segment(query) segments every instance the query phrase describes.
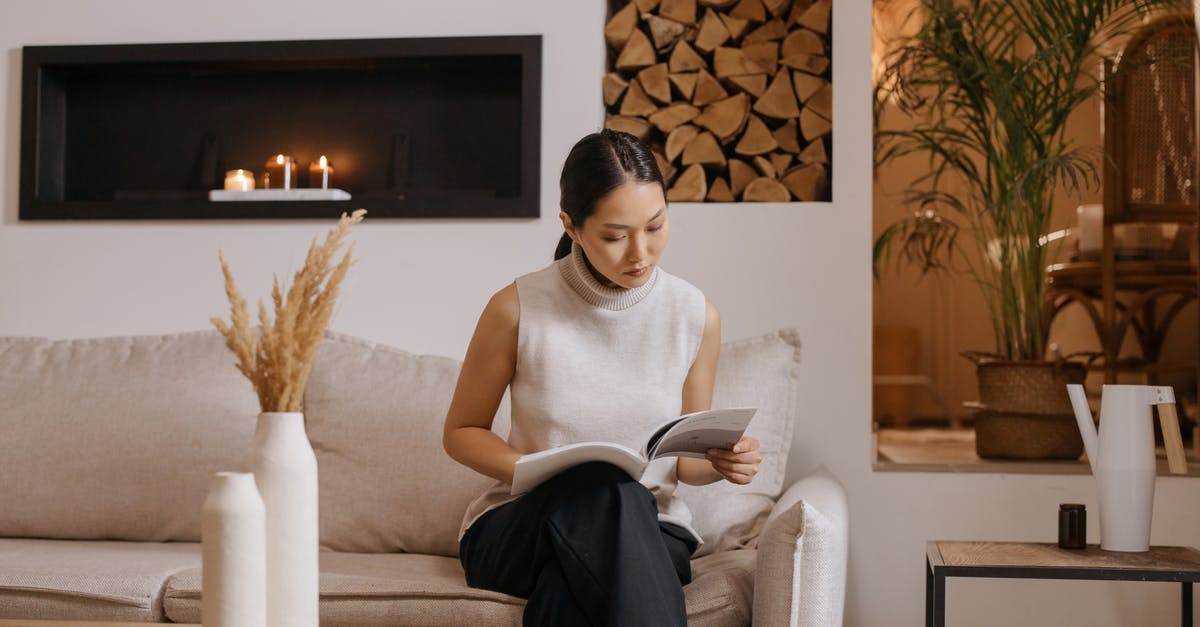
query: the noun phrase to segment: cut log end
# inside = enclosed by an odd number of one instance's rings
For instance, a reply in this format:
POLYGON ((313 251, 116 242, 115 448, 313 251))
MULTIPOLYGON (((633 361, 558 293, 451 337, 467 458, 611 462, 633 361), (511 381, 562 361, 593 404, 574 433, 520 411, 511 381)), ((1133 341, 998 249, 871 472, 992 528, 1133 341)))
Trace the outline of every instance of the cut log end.
POLYGON ((759 177, 758 172, 750 165, 743 161, 736 159, 732 159, 728 162, 731 190, 735 197, 739 197, 749 182, 759 177))
POLYGON ((774 130, 772 134, 781 149, 794 154, 802 152, 797 134, 798 128, 796 120, 792 119, 774 130))
POLYGON ((648 137, 652 126, 648 121, 640 117, 613 115, 609 115, 606 119, 605 127, 612 130, 627 132, 640 140, 645 141, 648 137))
POLYGON ((825 193, 828 182, 827 170, 823 164, 813 164, 809 165, 802 165, 787 172, 782 180, 783 185, 800 201, 816 201, 822 199, 825 193))
POLYGON ((760 177, 750 182, 742 194, 742 200, 749 202, 788 202, 791 198, 789 190, 780 182, 768 177, 760 177))
POLYGON ((620 114, 624 116, 641 116, 645 117, 649 116, 659 109, 657 106, 646 94, 641 85, 639 80, 635 78, 630 83, 620 107, 620 114))
POLYGON ((683 152, 687 146, 702 131, 697 127, 689 124, 685 124, 677 127, 668 134, 665 144, 665 155, 669 161, 674 162, 683 152))
POLYGON ((743 92, 708 106, 696 119, 695 123, 710 130, 719 138, 723 140, 731 137, 743 127, 749 114, 749 99, 743 92))
POLYGON ((780 71, 771 82, 764 94, 758 99, 753 107, 755 111, 772 118, 781 119, 790 119, 799 117, 801 112, 796 99, 790 76, 790 72, 785 69, 780 71))
POLYGON ((722 177, 716 177, 709 189, 706 200, 710 202, 733 202, 734 196, 728 183, 722 177))
POLYGON ((760 74, 766 72, 763 68, 747 58, 744 52, 738 48, 723 46, 717 48, 714 52, 713 71, 718 78, 724 78, 737 75, 760 74))
POLYGON ((740 0, 734 8, 730 10, 729 15, 756 23, 760 23, 766 20, 766 10, 761 0, 740 0))
POLYGON ((695 48, 707 53, 711 52, 716 48, 729 40, 730 34, 723 22, 712 9, 708 9, 700 24, 696 39, 694 43, 695 48))
POLYGON ((778 174, 770 160, 764 156, 758 155, 760 156, 753 156, 751 160, 758 173, 765 177, 773 179, 777 178, 778 174))
POLYGON ((649 121, 657 128, 664 133, 669 133, 679 126, 696 118, 700 113, 699 109, 687 103, 677 103, 658 111, 649 116, 649 121))
POLYGON ((682 165, 687 166, 696 165, 725 166, 726 158, 720 145, 712 133, 706 131, 698 134, 684 149, 682 155, 682 165))
POLYGON ((691 25, 696 23, 696 0, 661 0, 659 7, 659 14, 666 18, 685 25, 691 25))
POLYGON ((603 95, 606 106, 612 106, 616 104, 624 93, 628 86, 628 82, 619 74, 615 72, 608 72, 603 79, 602 87, 603 95))
POLYGON ((810 107, 805 107, 801 113, 800 118, 800 125, 802 134, 807 141, 811 141, 823 137, 832 131, 832 126, 831 122, 813 111, 810 107))
POLYGON ((735 153, 750 156, 764 154, 776 149, 778 144, 770 131, 760 118, 754 115, 750 115, 744 132, 735 147, 735 153))
POLYGON ((683 171, 676 180, 674 184, 667 193, 667 200, 673 202, 702 202, 707 194, 707 183, 703 166, 694 164, 683 171))
POLYGON ((606 41, 610 48, 618 50, 623 48, 636 28, 638 17, 636 4, 630 3, 613 15, 605 26, 604 31, 606 41))
POLYGON ((650 66, 638 73, 637 79, 645 93, 658 102, 664 104, 671 104, 671 86, 668 76, 668 65, 664 62, 650 66))
POLYGON ((693 72, 707 67, 707 63, 702 56, 694 50, 692 46, 685 41, 679 41, 673 49, 668 63, 670 72, 693 72))
POLYGON ((676 21, 650 14, 643 17, 651 33, 651 39, 656 50, 665 51, 675 44, 686 31, 686 26, 676 21))
POLYGON ((828 163, 828 158, 823 140, 818 139, 808 144, 797 156, 797 160, 802 163, 819 163, 823 164, 828 163))
POLYGON ((797 20, 798 24, 823 35, 829 35, 830 18, 832 7, 832 0, 819 0, 801 14, 797 20))
POLYGON ((635 29, 630 36, 617 59, 615 66, 618 71, 635 72, 655 64, 657 59, 654 49, 649 39, 640 30, 635 29))
POLYGON ((706 106, 727 98, 728 94, 719 82, 710 74, 704 70, 700 70, 697 75, 692 103, 698 106, 706 106))

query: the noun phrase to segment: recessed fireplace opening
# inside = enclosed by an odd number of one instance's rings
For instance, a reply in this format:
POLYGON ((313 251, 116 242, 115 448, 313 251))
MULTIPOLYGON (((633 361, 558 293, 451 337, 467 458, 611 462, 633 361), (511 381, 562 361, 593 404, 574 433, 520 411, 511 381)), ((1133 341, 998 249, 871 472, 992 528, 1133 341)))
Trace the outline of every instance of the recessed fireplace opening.
POLYGON ((33 46, 24 48, 20 219, 223 218, 325 217, 363 206, 374 217, 538 217, 541 57, 541 36, 435 38, 87 46, 33 46), (208 192, 222 187, 225 172, 242 168, 261 174, 268 157, 286 153, 299 163, 295 187, 320 186, 307 178, 307 165, 324 155, 333 166, 335 186, 352 194, 350 200, 211 201, 208 192))

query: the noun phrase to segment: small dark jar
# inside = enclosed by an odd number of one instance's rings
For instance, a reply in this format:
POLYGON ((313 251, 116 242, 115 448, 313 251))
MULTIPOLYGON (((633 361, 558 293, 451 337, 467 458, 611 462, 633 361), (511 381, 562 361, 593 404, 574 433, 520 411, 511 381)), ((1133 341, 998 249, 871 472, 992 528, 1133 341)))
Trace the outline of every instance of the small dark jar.
POLYGON ((1060 504, 1059 516, 1058 547, 1065 549, 1086 549, 1086 510, 1084 504, 1070 503, 1060 504))

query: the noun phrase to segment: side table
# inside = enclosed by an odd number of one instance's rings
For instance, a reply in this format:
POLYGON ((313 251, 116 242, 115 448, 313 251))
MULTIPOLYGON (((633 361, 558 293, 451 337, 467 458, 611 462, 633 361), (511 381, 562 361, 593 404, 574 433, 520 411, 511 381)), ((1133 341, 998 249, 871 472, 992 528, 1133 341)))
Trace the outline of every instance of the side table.
POLYGON ((1192 627, 1192 584, 1200 580, 1200 552, 1191 547, 1153 546, 1148 552, 1132 553, 1104 551, 1095 544, 1081 550, 1064 550, 1053 543, 929 541, 927 545, 926 562, 926 627, 945 627, 945 579, 951 577, 1144 581, 1151 582, 1181 582, 1181 624, 1185 627, 1192 627))

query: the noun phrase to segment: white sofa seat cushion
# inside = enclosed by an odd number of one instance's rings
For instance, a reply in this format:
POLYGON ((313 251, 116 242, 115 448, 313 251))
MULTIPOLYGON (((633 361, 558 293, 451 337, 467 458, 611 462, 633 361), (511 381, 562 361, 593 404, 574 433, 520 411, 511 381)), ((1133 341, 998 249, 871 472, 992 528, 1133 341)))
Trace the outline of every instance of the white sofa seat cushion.
POLYGON ((0 546, 0 618, 131 621, 142 622, 162 621, 164 617, 161 593, 169 577, 181 571, 197 568, 200 564, 200 545, 195 543, 151 543, 17 539, 1 538, 0 546))
MULTIPOLYGON (((379 554, 340 553, 325 551, 320 554, 321 568, 320 622, 322 626, 393 625, 419 626, 520 625, 525 600, 507 595, 468 587, 458 560, 450 557, 401 553, 379 554)), ((756 551, 746 550, 714 555, 693 561, 694 581, 684 588, 690 625, 709 626, 749 625, 756 551)), ((175 622, 199 622, 201 602, 201 571, 196 569, 176 574, 167 583, 164 602, 167 618, 175 622)))

